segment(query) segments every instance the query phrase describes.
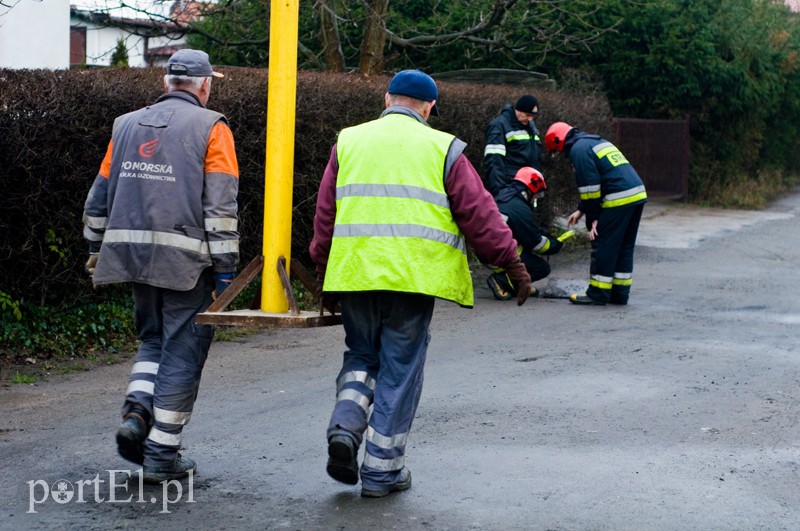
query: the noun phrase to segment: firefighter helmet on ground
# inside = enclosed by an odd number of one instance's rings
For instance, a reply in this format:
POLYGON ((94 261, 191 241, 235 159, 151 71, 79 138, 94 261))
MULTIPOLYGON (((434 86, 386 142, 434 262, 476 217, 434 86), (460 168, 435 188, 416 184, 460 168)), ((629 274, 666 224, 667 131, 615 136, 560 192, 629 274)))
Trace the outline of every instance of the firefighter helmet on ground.
POLYGON ((522 167, 517 172, 514 179, 525 184, 532 193, 536 196, 541 192, 546 191, 546 184, 543 175, 537 170, 531 167, 522 167))
POLYGON ((572 128, 573 127, 564 122, 555 122, 548 129, 545 138, 545 145, 547 150, 551 152, 555 151, 562 152, 564 147, 564 142, 567 135, 572 128))

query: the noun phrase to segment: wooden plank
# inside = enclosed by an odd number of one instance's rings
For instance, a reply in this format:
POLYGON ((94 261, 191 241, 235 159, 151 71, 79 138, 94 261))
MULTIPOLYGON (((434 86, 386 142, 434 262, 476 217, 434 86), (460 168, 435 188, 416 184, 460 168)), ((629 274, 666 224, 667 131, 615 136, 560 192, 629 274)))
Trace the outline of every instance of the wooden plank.
POLYGON ((308 271, 300 261, 295 258, 291 258, 290 265, 290 274, 299 280, 308 292, 314 294, 316 293, 316 276, 308 272, 308 271))
POLYGON ((239 275, 234 278, 230 286, 219 296, 214 301, 205 312, 218 312, 224 310, 248 284, 262 272, 263 256, 259 255, 252 260, 239 275))
MULTIPOLYGON (((206 311, 195 316, 195 321, 200 324, 205 324, 229 326, 244 326, 268 328, 307 328, 338 325, 342 324, 341 315, 324 315, 313 312, 296 310, 297 313, 277 313, 263 312, 257 307, 245 310, 239 310, 225 311, 227 307, 244 288, 262 272, 263 262, 263 256, 257 256, 248 265, 233 281, 230 286, 212 304, 206 311)), ((291 272, 305 270, 301 266, 291 272)))
POLYGON ((281 283, 285 293, 286 298, 288 302, 290 313, 295 316, 299 315, 300 311, 296 300, 294 296, 293 289, 286 268, 286 257, 280 256, 277 262, 277 269, 281 283))
POLYGON ((342 323, 341 315, 332 315, 328 314, 321 316, 315 312, 301 311, 299 315, 270 313, 257 310, 234 310, 221 312, 207 312, 198 314, 195 319, 197 323, 204 324, 238 326, 248 326, 268 328, 307 328, 337 325, 342 323))

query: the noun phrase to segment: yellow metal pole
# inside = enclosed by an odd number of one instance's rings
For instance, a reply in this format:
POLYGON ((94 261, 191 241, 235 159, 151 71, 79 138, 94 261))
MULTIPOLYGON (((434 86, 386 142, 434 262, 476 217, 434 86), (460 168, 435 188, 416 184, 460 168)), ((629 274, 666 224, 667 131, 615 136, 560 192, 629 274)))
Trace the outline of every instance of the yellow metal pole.
POLYGON ((284 293, 276 267, 280 256, 286 257, 287 269, 290 262, 295 120, 297 64, 299 0, 271 0, 267 118, 263 244, 264 263, 262 277, 261 310, 265 312, 284 313, 288 311, 288 301, 284 293))

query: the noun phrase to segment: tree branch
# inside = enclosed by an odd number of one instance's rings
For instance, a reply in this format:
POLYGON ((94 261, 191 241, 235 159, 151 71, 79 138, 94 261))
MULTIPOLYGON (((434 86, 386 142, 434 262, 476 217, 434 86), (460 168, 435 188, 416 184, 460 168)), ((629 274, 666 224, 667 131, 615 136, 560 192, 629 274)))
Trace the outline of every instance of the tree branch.
POLYGON ((518 0, 496 0, 487 18, 482 17, 479 23, 471 27, 460 31, 437 35, 422 35, 409 38, 403 38, 388 30, 386 32, 390 43, 401 48, 413 47, 427 45, 442 45, 479 34, 500 25, 508 13, 514 6, 518 0))

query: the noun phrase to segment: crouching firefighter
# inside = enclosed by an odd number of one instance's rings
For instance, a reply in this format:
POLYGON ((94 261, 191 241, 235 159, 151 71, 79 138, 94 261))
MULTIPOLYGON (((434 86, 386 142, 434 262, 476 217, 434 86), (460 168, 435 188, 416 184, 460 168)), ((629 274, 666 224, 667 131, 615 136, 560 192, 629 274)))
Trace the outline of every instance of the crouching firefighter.
MULTIPOLYGON (((564 243, 539 226, 536 217, 535 206, 537 199, 543 197, 546 185, 543 175, 537 170, 531 167, 522 167, 516 174, 513 180, 502 189, 495 198, 498 208, 518 243, 517 251, 533 282, 547 277, 551 271, 549 261, 543 257, 559 253, 564 243)), ((482 262, 493 271, 487 279, 487 283, 495 298, 499 300, 510 300, 518 291, 504 269, 490 265, 479 256, 482 262)), ((538 292, 535 287, 531 287, 531 296, 537 296, 538 292)))

